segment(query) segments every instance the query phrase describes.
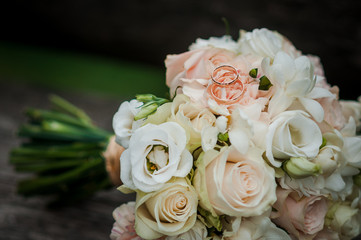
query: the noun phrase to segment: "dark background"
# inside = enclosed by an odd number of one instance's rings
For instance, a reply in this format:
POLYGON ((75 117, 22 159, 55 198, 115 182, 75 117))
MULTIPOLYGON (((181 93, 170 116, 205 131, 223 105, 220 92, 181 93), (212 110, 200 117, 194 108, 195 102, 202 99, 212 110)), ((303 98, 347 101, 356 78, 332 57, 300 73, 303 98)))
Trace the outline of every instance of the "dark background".
POLYGON ((361 1, 353 0, 340 1, 336 0, 322 0, 318 1, 304 0, 281 0, 275 1, 263 0, 241 1, 200 1, 178 0, 148 1, 134 0, 130 1, 116 0, 74 0, 52 1, 34 1, 16 0, 3 2, 0 8, 1 34, 0 41, 4 41, 85 53, 89 53, 106 57, 150 64, 163 68, 163 62, 167 54, 185 52, 187 48, 197 37, 206 38, 225 34, 225 26, 221 19, 223 16, 229 20, 232 37, 237 40, 239 28, 248 30, 264 27, 278 31, 289 38, 295 46, 306 54, 312 54, 320 56, 329 82, 341 86, 341 97, 345 99, 355 99, 361 94, 357 86, 360 80, 361 60, 361 28, 360 19, 361 1))

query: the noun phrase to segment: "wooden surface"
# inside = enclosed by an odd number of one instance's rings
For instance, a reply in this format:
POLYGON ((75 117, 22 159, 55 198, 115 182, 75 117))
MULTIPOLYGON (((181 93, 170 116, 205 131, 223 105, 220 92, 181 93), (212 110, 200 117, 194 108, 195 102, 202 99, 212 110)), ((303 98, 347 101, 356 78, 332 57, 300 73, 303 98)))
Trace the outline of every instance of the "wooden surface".
POLYGON ((90 200, 78 205, 59 209, 50 210, 46 208, 46 203, 45 199, 36 197, 27 199, 16 194, 16 185, 17 181, 29 175, 16 173, 8 162, 8 156, 9 150, 19 144, 19 139, 16 138, 16 130, 20 123, 25 121, 22 111, 27 107, 48 107, 47 100, 48 93, 56 93, 66 98, 86 111, 99 126, 110 130, 112 117, 122 99, 116 100, 111 100, 100 97, 71 93, 56 92, 36 87, 6 83, 0 79, 0 239, 9 240, 49 240, 47 239, 63 240, 80 239, 99 240, 109 239, 109 235, 113 224, 112 211, 120 204, 133 198, 134 196, 123 195, 115 189, 98 193, 90 200))

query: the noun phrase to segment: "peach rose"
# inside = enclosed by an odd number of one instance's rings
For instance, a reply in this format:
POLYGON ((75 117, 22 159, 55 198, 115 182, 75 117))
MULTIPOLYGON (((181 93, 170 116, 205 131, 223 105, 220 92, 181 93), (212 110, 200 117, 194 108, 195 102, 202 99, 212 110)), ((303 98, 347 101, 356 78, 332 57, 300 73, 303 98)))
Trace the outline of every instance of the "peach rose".
POLYGON ((180 54, 176 55, 168 55, 165 61, 166 69, 166 83, 170 90, 170 94, 173 95, 177 87, 179 86, 183 87, 185 84, 190 84, 199 85, 205 87, 207 86, 208 82, 211 78, 211 75, 214 69, 218 66, 229 63, 236 55, 235 53, 224 49, 207 47, 208 48, 198 49, 180 54))
POLYGON ((276 200, 275 190, 276 186, 274 170, 266 164, 262 158, 262 151, 256 148, 249 149, 248 153, 242 155, 232 147, 229 148, 225 147, 220 152, 213 150, 209 150, 199 157, 196 164, 197 166, 193 182, 200 199, 200 206, 209 211, 214 215, 221 215, 226 214, 230 216, 243 217, 255 216, 260 215, 267 211, 276 200))
POLYGON ((273 206, 277 211, 276 213, 274 212, 271 217, 275 223, 288 231, 292 235, 300 239, 306 239, 314 237, 317 233, 323 229, 324 225, 324 221, 328 208, 327 201, 325 197, 321 196, 300 197, 297 193, 290 190, 286 190, 281 188, 277 188, 277 201, 273 206))

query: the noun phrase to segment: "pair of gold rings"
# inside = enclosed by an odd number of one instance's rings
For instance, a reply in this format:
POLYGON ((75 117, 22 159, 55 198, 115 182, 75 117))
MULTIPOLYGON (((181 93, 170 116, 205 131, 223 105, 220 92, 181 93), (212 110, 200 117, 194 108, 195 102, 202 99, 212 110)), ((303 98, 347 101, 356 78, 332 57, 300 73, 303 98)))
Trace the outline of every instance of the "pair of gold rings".
POLYGON ((239 71, 232 66, 228 65, 222 65, 215 68, 211 76, 213 83, 208 88, 209 93, 218 101, 222 103, 226 103, 228 104, 237 101, 242 94, 244 90, 243 83, 239 79, 239 71))

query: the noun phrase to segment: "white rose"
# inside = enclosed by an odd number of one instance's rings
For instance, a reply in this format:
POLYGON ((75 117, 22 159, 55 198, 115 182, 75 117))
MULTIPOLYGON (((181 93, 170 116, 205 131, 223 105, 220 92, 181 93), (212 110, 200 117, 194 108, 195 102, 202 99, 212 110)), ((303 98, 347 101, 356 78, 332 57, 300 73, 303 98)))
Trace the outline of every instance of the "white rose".
POLYGON ((166 237, 166 240, 203 240, 207 238, 207 230, 204 224, 198 220, 197 220, 194 226, 188 231, 179 235, 175 236, 170 236, 166 237))
POLYGON ((242 54, 247 54, 249 53, 259 55, 263 57, 269 57, 273 59, 275 57, 276 53, 282 50, 295 57, 300 55, 300 52, 296 50, 292 43, 280 34, 274 31, 271 31, 265 28, 260 29, 255 29, 251 32, 247 32, 243 30, 240 31, 240 38, 238 41, 242 54))
POLYGON ((136 190, 137 189, 146 192, 154 191, 162 188, 165 183, 173 177, 185 177, 190 171, 193 165, 193 159, 191 154, 186 148, 187 141, 184 129, 175 122, 167 122, 159 125, 148 124, 136 130, 132 136, 129 143, 129 148, 123 152, 120 159, 121 165, 121 179, 125 187, 136 190))
POLYGON ((195 43, 191 44, 189 47, 189 51, 210 47, 219 48, 228 50, 237 53, 239 52, 239 47, 237 43, 228 35, 224 35, 226 36, 218 37, 212 37, 208 39, 204 39, 198 38, 195 43))
POLYGON ((273 117, 288 109, 293 103, 298 103, 308 112, 309 112, 316 121, 321 122, 324 117, 324 111, 320 103, 313 99, 316 99, 326 97, 332 98, 335 96, 325 88, 315 87, 317 78, 314 75, 314 69, 312 64, 306 56, 301 56, 295 59, 292 58, 284 52, 278 52, 276 55, 272 64, 270 58, 264 58, 262 65, 262 69, 264 73, 269 79, 273 85, 274 94, 269 103, 268 111, 272 117, 273 117))
POLYGON ((269 217, 263 216, 256 216, 258 217, 243 218, 239 228, 237 232, 236 232, 234 236, 225 238, 225 240, 236 240, 240 239, 255 240, 267 240, 271 239, 286 240, 291 240, 291 237, 283 230, 279 228, 273 223, 270 221, 269 217))
POLYGON ((189 97, 182 94, 178 94, 174 99, 171 107, 171 115, 168 121, 174 121, 176 122, 185 129, 187 136, 189 140, 189 144, 201 144, 201 135, 203 128, 215 125, 216 118, 212 112, 205 108, 194 103, 190 102, 189 97))
POLYGON ((162 235, 175 236, 184 233, 191 229, 195 224, 197 216, 197 202, 198 204, 197 194, 192 186, 183 178, 177 178, 166 184, 158 191, 146 194, 147 193, 138 192, 137 196, 135 209, 136 217, 135 221, 136 223, 135 228, 138 235, 146 239, 154 239, 164 236, 162 235))
POLYGON ((118 110, 115 114, 113 118, 113 127, 116 137, 116 142, 125 148, 129 148, 129 141, 132 134, 135 130, 141 126, 144 121, 143 119, 134 121, 134 116, 140 111, 140 107, 143 103, 136 100, 131 100, 130 102, 124 101, 120 106, 118 110))
POLYGON ((292 157, 303 157, 309 159, 316 157, 319 151, 319 148, 322 143, 322 134, 317 124, 309 118, 308 114, 302 111, 285 111, 274 118, 269 128, 269 130, 266 136, 266 156, 271 164, 276 167, 280 167, 283 161, 291 158, 292 157))
POLYGON ((252 148, 244 155, 240 154, 233 146, 222 148, 221 152, 212 149, 200 155, 196 163, 197 168, 194 176, 193 183, 199 195, 201 207, 210 212, 214 216, 226 214, 230 216, 244 217, 260 215, 267 211, 276 200, 276 194, 275 192, 276 186, 274 170, 265 163, 262 157, 262 151, 256 148, 252 148))

